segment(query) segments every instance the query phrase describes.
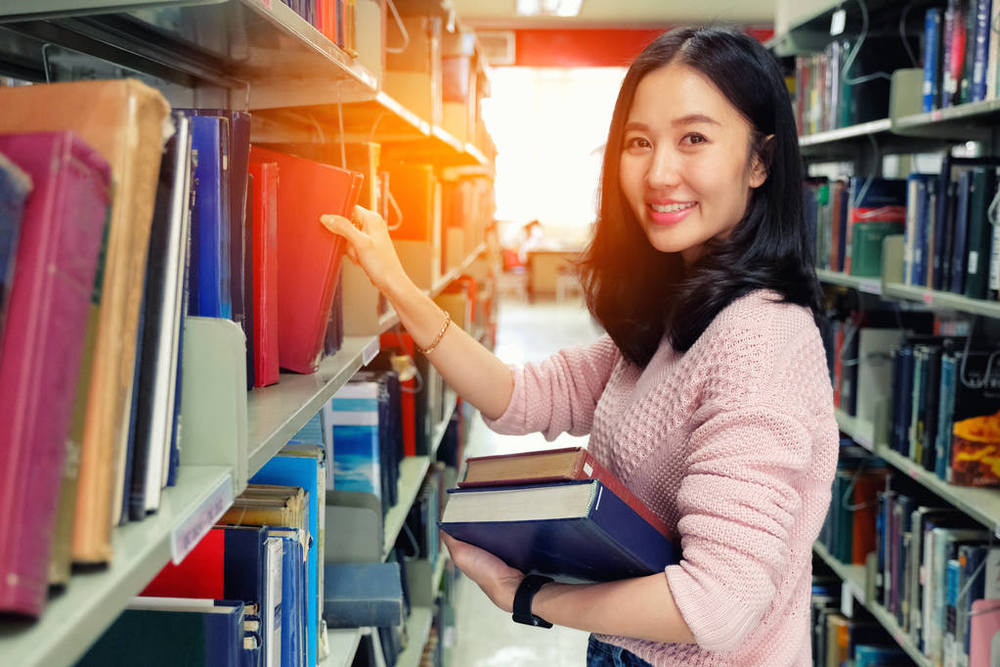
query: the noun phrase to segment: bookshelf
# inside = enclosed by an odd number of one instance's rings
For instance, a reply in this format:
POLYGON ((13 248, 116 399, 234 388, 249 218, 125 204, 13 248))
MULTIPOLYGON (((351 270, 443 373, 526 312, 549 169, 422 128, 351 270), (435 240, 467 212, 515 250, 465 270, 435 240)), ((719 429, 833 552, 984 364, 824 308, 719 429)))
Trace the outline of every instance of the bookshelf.
POLYGON ((875 295, 881 295, 883 290, 881 278, 865 278, 854 276, 840 272, 823 269, 816 269, 817 276, 821 282, 849 287, 862 292, 875 295))
MULTIPOLYGON (((304 142, 369 141, 380 143, 389 159, 422 159, 440 166, 491 174, 490 147, 467 142, 420 117, 383 90, 376 75, 279 0, 5 0, 0 7, 0 66, 6 63, 28 78, 43 79, 42 46, 48 44, 164 82, 161 90, 175 106, 225 106, 253 111, 253 142, 304 142)), ((233 465, 181 465, 177 486, 165 489, 160 512, 113 531, 114 561, 106 568, 74 572, 67 589, 51 598, 42 617, 35 623, 0 622, 0 663, 28 666, 72 665, 166 563, 185 551, 232 504, 236 468, 255 474, 351 376, 379 351, 379 335, 347 337, 338 353, 323 360, 317 373, 310 375, 283 373, 279 384, 247 393, 247 458, 233 465)), ((447 418, 435 427, 431 455, 402 461, 399 503, 389 513, 386 530, 387 551, 398 535, 447 426, 447 418)), ((350 665, 366 629, 328 631, 330 654, 324 665, 350 665)), ((418 658, 432 621, 427 608, 410 617, 411 639, 418 658)), ((435 284, 432 295, 442 290, 486 250, 484 244, 435 284)), ((400 323, 394 312, 379 321, 381 333, 400 323)), ((450 418, 458 397, 449 391, 450 418)))
POLYGON ((399 655, 396 663, 397 667, 419 667, 423 650, 429 636, 433 620, 433 612, 431 608, 425 607, 413 607, 406 622, 407 645, 399 655))

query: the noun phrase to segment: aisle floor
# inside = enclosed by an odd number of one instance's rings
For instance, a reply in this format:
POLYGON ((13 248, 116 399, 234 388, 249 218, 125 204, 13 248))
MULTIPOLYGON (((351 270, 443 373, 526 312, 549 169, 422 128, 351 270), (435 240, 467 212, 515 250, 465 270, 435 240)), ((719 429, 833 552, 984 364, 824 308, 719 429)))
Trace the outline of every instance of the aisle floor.
MULTIPOLYGON (((456 629, 451 667, 584 667, 588 633, 560 627, 543 630, 512 623, 510 615, 496 608, 473 582, 463 576, 456 592, 456 629)), ((600 335, 601 329, 593 322, 581 300, 529 304, 522 301, 501 301, 499 316, 496 354, 507 363, 539 362, 565 346, 591 342, 600 335)), ((522 436, 504 436, 491 432, 478 416, 471 428, 467 456, 473 456, 581 445, 586 445, 586 438, 578 438, 563 434, 552 442, 546 442, 541 433, 522 436)))

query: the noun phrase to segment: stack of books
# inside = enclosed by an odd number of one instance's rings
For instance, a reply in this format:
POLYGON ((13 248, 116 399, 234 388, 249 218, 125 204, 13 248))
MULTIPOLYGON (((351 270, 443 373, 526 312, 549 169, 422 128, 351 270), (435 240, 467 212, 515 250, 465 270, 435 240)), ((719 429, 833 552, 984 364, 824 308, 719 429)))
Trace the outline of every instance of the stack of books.
POLYGON ((450 491, 440 526, 449 535, 487 550, 519 570, 555 576, 563 580, 606 581, 652 574, 679 560, 680 550, 670 529, 584 448, 570 448, 518 454, 469 458, 464 478, 450 491))

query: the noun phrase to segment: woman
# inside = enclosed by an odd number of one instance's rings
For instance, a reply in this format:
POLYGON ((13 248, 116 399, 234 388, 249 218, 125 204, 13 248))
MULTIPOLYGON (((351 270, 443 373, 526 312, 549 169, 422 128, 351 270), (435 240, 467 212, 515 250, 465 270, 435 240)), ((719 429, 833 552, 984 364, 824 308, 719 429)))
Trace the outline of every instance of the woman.
MULTIPOLYGON (((326 226, 349 240, 349 252, 396 307, 402 322, 451 386, 478 409, 493 429, 508 433, 590 434, 589 449, 682 538, 683 560, 654 575, 602 584, 545 584, 529 599, 530 613, 546 621, 592 632, 589 665, 810 665, 811 548, 827 512, 839 444, 830 384, 818 327, 819 294, 801 210, 801 166, 790 102, 776 63, 756 40, 727 30, 686 28, 663 34, 638 57, 626 75, 613 116, 603 166, 599 223, 582 267, 588 307, 608 333, 591 346, 564 350, 541 364, 511 370, 457 327, 405 277, 380 217, 359 208, 354 220, 324 216, 326 226)), ((510 611, 524 575, 483 550, 445 537, 454 561, 500 608, 510 611)))

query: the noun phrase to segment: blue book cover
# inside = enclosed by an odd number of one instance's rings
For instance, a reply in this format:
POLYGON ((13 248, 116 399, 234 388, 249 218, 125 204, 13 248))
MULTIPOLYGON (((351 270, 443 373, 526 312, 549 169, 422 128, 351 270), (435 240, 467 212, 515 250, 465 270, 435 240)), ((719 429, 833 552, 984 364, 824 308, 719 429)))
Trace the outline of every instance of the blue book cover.
POLYGON ((318 649, 317 640, 317 632, 319 615, 318 604, 319 567, 318 560, 319 528, 318 524, 319 510, 318 502, 319 492, 317 486, 320 473, 320 459, 309 457, 287 456, 280 453, 268 461, 249 481, 253 484, 272 484, 304 488, 308 495, 308 514, 309 546, 307 552, 307 574, 305 595, 307 602, 307 664, 315 664, 318 649))
POLYGON ((197 188, 195 215, 192 221, 192 274, 194 278, 190 295, 190 314, 211 317, 232 318, 232 306, 230 292, 230 233, 227 171, 229 132, 227 119, 213 116, 191 116, 193 150, 197 153, 195 173, 197 188))
POLYGON ((970 101, 974 102, 985 100, 987 92, 987 71, 989 52, 989 45, 992 38, 990 25, 991 21, 992 0, 975 0, 976 27, 972 69, 971 97, 970 101))
POLYGON ((939 415, 938 426, 935 442, 936 455, 935 464, 935 475, 942 480, 946 480, 950 461, 951 440, 957 371, 957 356, 953 353, 947 352, 942 355, 938 411, 939 415))
POLYGON ((0 153, 0 335, 2 333, 6 310, 7 299, 14 273, 14 266, 21 223, 24 210, 24 205, 32 187, 31 179, 25 172, 0 153))
POLYGON ((955 207, 954 224, 952 230, 952 242, 950 268, 951 272, 949 290, 957 294, 964 294, 964 286, 967 267, 968 238, 970 211, 970 200, 972 185, 973 172, 969 170, 963 170, 958 174, 958 178, 955 184, 955 207))
MULTIPOLYGON (((377 382, 350 383, 341 387, 331 400, 331 426, 334 444, 334 488, 339 491, 357 491, 370 493, 381 499, 383 498, 379 426, 379 386, 377 382)), ((383 513, 387 509, 383 501, 383 513)))
POLYGON ((184 665, 211 667, 241 667, 243 663, 243 635, 244 603, 239 601, 165 598, 136 598, 93 645, 78 663, 78 667, 123 667, 137 665, 152 667, 169 667, 184 665))
POLYGON ((863 644, 857 644, 854 649, 854 667, 891 667, 896 665, 905 664, 908 659, 905 653, 899 647, 863 644))
POLYGON ((941 69, 941 49, 942 17, 941 8, 931 8, 926 11, 925 20, 924 36, 925 50, 924 54, 923 103, 922 108, 925 113, 940 107, 941 69))
POLYGON ((268 528, 268 537, 280 537, 283 541, 282 596, 282 634, 281 665, 296 665, 305 664, 307 637, 306 619, 308 614, 305 590, 305 570, 307 561, 298 535, 299 531, 291 528, 268 528))
POLYGON ((472 543, 498 556, 511 566, 526 572, 532 571, 581 581, 605 581, 652 574, 679 560, 679 548, 643 518, 630 506, 596 479, 578 482, 498 488, 477 488, 451 489, 440 525, 445 532, 460 540, 472 543))
POLYGON ((400 625, 404 619, 403 589, 401 568, 397 562, 380 563, 325 563, 324 617, 329 628, 380 627, 394 627, 400 625))

